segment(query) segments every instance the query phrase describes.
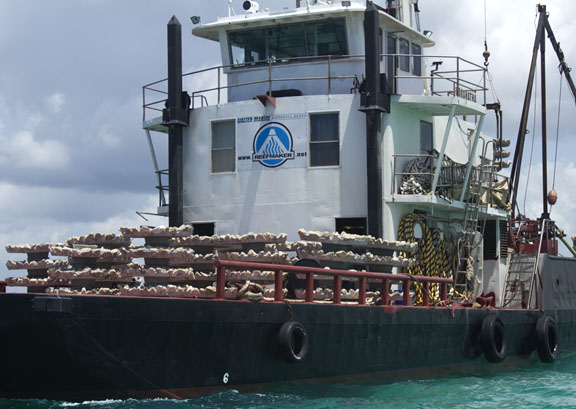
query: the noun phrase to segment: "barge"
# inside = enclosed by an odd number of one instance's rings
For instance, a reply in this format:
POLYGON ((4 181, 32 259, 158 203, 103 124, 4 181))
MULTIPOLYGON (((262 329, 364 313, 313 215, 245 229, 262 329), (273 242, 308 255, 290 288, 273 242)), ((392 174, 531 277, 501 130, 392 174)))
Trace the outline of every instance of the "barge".
POLYGON ((533 220, 516 213, 517 188, 536 58, 548 35, 573 92, 574 88, 564 57, 550 27, 545 7, 540 5, 534 53, 513 163, 505 161, 510 142, 502 136, 502 113, 499 101, 490 101, 486 86, 487 66, 456 57, 435 57, 422 51, 435 45, 419 23, 419 1, 304 1, 289 9, 270 11, 251 1, 243 1, 244 14, 197 26, 192 34, 220 44, 223 65, 183 75, 181 65, 181 25, 175 17, 168 24, 168 78, 143 86, 144 126, 155 164, 159 202, 156 214, 167 216, 170 226, 121 227, 118 233, 93 233, 58 243, 7 245, 7 252, 27 255, 26 260, 7 262, 8 269, 27 269, 27 277, 6 279, 0 295, 0 348, 5 352, 0 379, 0 397, 69 400, 164 397, 185 398, 228 389, 257 390, 271 384, 375 381, 494 372, 541 362, 550 363, 576 348, 576 258, 559 256, 559 245, 564 242, 573 256, 576 252, 550 217, 545 184, 542 217, 533 220), (158 169, 151 136, 166 136, 169 147, 169 170, 158 169), (498 118, 494 138, 483 133, 484 119, 492 110, 498 118), (26 294, 5 292, 6 286, 28 286, 26 294), (184 90, 183 80, 200 88, 184 90), (511 164, 510 177, 500 174, 511 164))

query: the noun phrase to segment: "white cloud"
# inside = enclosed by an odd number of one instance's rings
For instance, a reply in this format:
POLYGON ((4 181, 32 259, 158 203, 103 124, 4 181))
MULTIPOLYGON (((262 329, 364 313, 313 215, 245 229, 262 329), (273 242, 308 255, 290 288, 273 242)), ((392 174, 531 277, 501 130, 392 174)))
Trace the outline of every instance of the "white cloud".
POLYGON ((65 102, 65 99, 64 94, 60 93, 61 92, 57 92, 53 94, 46 98, 45 103, 49 111, 53 114, 57 114, 61 111, 63 106, 65 102))
POLYGON ((112 132, 108 124, 103 124, 105 125, 100 126, 97 132, 96 136, 97 140, 107 147, 117 147, 121 142, 121 138, 117 135, 112 132))
POLYGON ((45 116, 39 113, 29 113, 26 118, 25 127, 25 128, 29 130, 33 130, 37 128, 44 122, 45 122, 45 116))
POLYGON ((28 131, 20 131, 10 135, 6 135, 0 134, 0 158, 2 158, 2 166, 23 169, 58 169, 66 167, 69 162, 69 154, 67 146, 58 140, 38 140, 32 132, 28 131))
POLYGON ((16 186, 12 184, 0 183, 0 280, 10 276, 21 276, 20 271, 6 271, 4 266, 7 260, 22 260, 23 256, 19 254, 7 254, 4 250, 5 244, 59 243, 64 242, 68 237, 83 235, 93 232, 110 233, 119 233, 120 226, 137 226, 150 223, 165 224, 164 218, 152 218, 149 223, 136 214, 136 210, 149 211, 157 207, 157 196, 153 194, 129 194, 122 192, 112 193, 100 192, 85 192, 75 189, 16 186))

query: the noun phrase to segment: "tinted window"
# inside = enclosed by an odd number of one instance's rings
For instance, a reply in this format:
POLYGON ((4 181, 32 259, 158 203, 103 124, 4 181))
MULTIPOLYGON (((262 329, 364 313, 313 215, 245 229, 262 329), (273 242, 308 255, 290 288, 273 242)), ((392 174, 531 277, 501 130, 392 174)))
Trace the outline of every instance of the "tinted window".
POLYGON ((265 28, 229 32, 230 55, 232 64, 241 64, 258 63, 265 64, 268 58, 278 62, 290 58, 332 55, 344 55, 348 53, 347 48, 345 19, 331 19, 321 21, 293 24, 281 25, 265 28))
POLYGON ((328 113, 324 114, 310 114, 310 166, 335 166, 339 165, 339 113, 328 113))
MULTIPOLYGON (((406 54, 406 55, 410 54, 410 42, 404 39, 399 39, 399 54, 406 54)), ((406 72, 410 72, 410 57, 405 57, 401 56, 400 58, 399 56, 399 68, 404 71, 406 72)))
POLYGON ((416 56, 413 57, 413 68, 412 73, 417 76, 421 76, 422 74, 422 58, 418 56, 422 54, 421 46, 420 46, 416 44, 412 44, 412 54, 416 56))
POLYGON ((420 121, 421 127, 420 140, 421 150, 421 154, 431 154, 433 149, 433 127, 432 123, 424 121, 420 121))
POLYGON ((212 122, 211 143, 211 157, 212 161, 211 170, 214 173, 231 172, 235 172, 235 120, 230 120, 228 121, 224 121, 212 122))

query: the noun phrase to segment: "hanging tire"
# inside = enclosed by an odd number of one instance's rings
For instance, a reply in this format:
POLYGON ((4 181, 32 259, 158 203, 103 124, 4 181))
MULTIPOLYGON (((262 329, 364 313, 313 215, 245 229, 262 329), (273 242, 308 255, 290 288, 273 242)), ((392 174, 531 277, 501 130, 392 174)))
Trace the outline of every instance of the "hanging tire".
POLYGON ((308 335, 303 325, 298 322, 290 321, 283 324, 278 334, 278 338, 280 353, 284 360, 290 363, 301 362, 306 356, 308 348, 308 335))
POLYGON ((487 315, 482 322, 481 337, 481 341, 484 354, 488 362, 493 363, 500 363, 506 358, 507 352, 507 348, 504 325, 500 318, 495 315, 487 315))
POLYGON ((556 323, 552 317, 543 315, 538 320, 536 326, 536 343, 538 355, 541 361, 545 363, 553 363, 557 359, 559 350, 558 343, 558 331, 556 323))

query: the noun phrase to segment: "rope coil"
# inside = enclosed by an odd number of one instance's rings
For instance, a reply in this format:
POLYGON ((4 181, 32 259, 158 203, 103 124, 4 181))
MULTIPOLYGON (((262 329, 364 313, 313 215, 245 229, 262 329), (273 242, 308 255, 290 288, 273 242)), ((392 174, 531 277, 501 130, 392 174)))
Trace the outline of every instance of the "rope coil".
MULTIPOLYGON (((412 276, 416 276, 447 277, 451 276, 451 264, 448 250, 446 240, 441 237, 441 230, 436 228, 430 229, 422 218, 416 214, 408 214, 402 218, 398 231, 398 240, 418 243, 418 248, 414 256, 415 262, 409 267, 405 268, 403 272, 412 276), (422 231, 422 238, 416 238, 415 233, 415 225, 419 225, 422 231)), ((431 305, 441 305, 440 292, 439 284, 435 283, 430 285, 428 293, 431 305)), ((415 296, 414 305, 422 305, 423 299, 424 286, 419 281, 414 281, 415 296)))

